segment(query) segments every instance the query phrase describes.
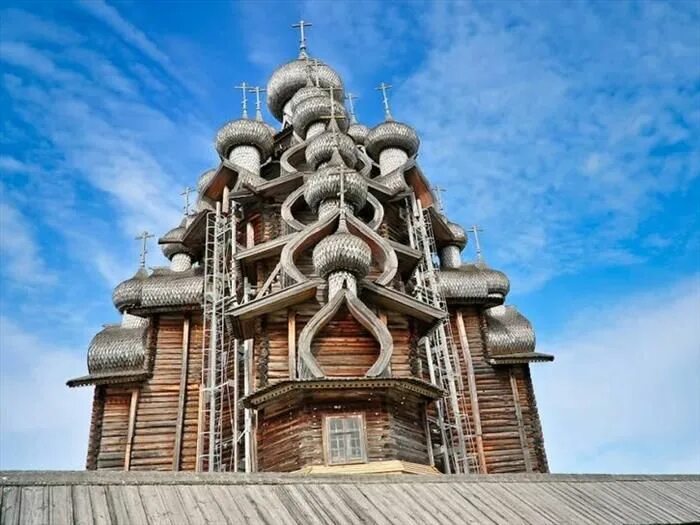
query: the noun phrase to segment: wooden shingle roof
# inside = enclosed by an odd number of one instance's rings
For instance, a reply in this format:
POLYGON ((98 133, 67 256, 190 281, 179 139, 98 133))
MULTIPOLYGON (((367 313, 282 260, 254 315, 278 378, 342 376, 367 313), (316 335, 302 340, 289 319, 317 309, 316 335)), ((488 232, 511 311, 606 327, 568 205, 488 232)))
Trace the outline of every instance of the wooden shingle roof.
POLYGON ((229 523, 296 524, 335 523, 419 524, 486 523, 490 524, 603 523, 675 523, 700 521, 700 476, 529 475, 425 476, 305 476, 289 474, 225 474, 106 472, 0 472, 0 521, 3 525, 18 524, 98 523, 111 524, 219 524, 229 523))

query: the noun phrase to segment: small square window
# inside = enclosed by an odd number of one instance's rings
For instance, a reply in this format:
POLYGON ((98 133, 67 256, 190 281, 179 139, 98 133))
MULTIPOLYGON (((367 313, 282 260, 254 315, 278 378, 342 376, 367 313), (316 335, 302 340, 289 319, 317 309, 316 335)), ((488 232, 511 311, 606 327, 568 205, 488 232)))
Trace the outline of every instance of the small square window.
POLYGON ((333 416, 327 416, 325 422, 326 442, 326 456, 328 464, 338 464, 361 463, 366 461, 365 452, 365 441, 363 417, 360 413, 355 415, 333 416))

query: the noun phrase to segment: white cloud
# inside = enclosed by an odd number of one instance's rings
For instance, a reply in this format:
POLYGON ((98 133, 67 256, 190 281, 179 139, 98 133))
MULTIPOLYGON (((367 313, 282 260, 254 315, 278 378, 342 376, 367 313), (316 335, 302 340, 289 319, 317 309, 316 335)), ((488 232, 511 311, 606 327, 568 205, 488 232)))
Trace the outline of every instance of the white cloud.
POLYGON ((76 357, 76 352, 58 347, 53 343, 41 339, 4 317, 0 317, 0 419, 0 469, 71 469, 78 470, 84 468, 87 438, 89 429, 91 389, 68 389, 64 382, 85 367, 84 359, 76 357))
POLYGON ((0 250, 3 254, 3 261, 2 270, 14 284, 28 286, 43 286, 50 285, 56 282, 56 276, 48 267, 34 238, 31 227, 31 223, 17 209, 7 202, 0 201, 0 250))
POLYGON ((616 299, 576 314, 569 327, 539 343, 538 350, 556 355, 555 363, 533 367, 534 381, 551 469, 557 472, 700 472, 700 359, 700 277, 695 276, 642 294, 616 299))

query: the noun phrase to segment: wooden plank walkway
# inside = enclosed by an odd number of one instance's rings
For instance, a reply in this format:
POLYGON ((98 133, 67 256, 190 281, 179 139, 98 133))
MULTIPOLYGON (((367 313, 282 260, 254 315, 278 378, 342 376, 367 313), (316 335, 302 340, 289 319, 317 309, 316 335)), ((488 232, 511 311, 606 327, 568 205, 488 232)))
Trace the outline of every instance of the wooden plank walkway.
POLYGON ((217 474, 130 472, 0 472, 0 523, 4 525, 84 523, 117 524, 240 524, 351 524, 355 523, 417 525, 462 523, 517 524, 687 523, 700 521, 700 476, 639 476, 516 474, 462 476, 378 475, 374 476, 265 474, 217 474))

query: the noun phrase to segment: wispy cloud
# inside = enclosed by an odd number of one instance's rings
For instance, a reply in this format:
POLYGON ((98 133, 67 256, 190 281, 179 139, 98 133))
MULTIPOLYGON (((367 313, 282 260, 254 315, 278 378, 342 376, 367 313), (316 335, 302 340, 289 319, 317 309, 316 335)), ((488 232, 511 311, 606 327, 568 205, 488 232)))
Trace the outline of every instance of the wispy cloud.
POLYGON ((576 312, 570 326, 540 342, 538 350, 556 355, 555 363, 534 367, 533 373, 551 468, 558 472, 694 472, 700 472, 700 378, 697 373, 700 363, 700 277, 692 277, 661 288, 611 301, 588 311, 576 312))
POLYGON ((31 223, 20 212, 7 202, 0 201, 0 250, 3 254, 2 272, 6 275, 13 284, 24 286, 41 286, 50 285, 56 282, 56 277, 52 270, 48 268, 46 262, 41 255, 40 250, 31 230, 31 223))
MULTIPOLYGON (((416 126, 423 140, 419 160, 431 182, 450 189, 444 201, 451 218, 462 223, 483 225, 487 258, 509 270, 518 290, 534 289, 556 276, 587 268, 636 264, 647 260, 643 245, 635 241, 640 226, 653 215, 666 195, 680 195, 700 173, 700 89, 700 37, 696 29, 700 19, 698 3, 530 3, 526 4, 443 2, 430 4, 422 21, 419 39, 426 38, 427 53, 415 57, 414 68, 387 72, 394 75, 394 116, 416 126)), ((376 16, 372 22, 379 49, 395 49, 391 34, 378 31, 392 22, 376 16)), ((399 17, 396 30, 400 31, 410 17, 399 17)), ((341 24, 344 17, 327 20, 327 25, 341 24)))
POLYGON ((89 389, 76 389, 70 390, 65 387, 65 380, 84 368, 84 359, 76 357, 76 353, 68 349, 57 347, 54 342, 41 339, 6 317, 0 316, 0 405, 0 419, 2 426, 0 437, 0 469, 81 469, 84 465, 87 438, 89 427, 91 393, 89 389))

